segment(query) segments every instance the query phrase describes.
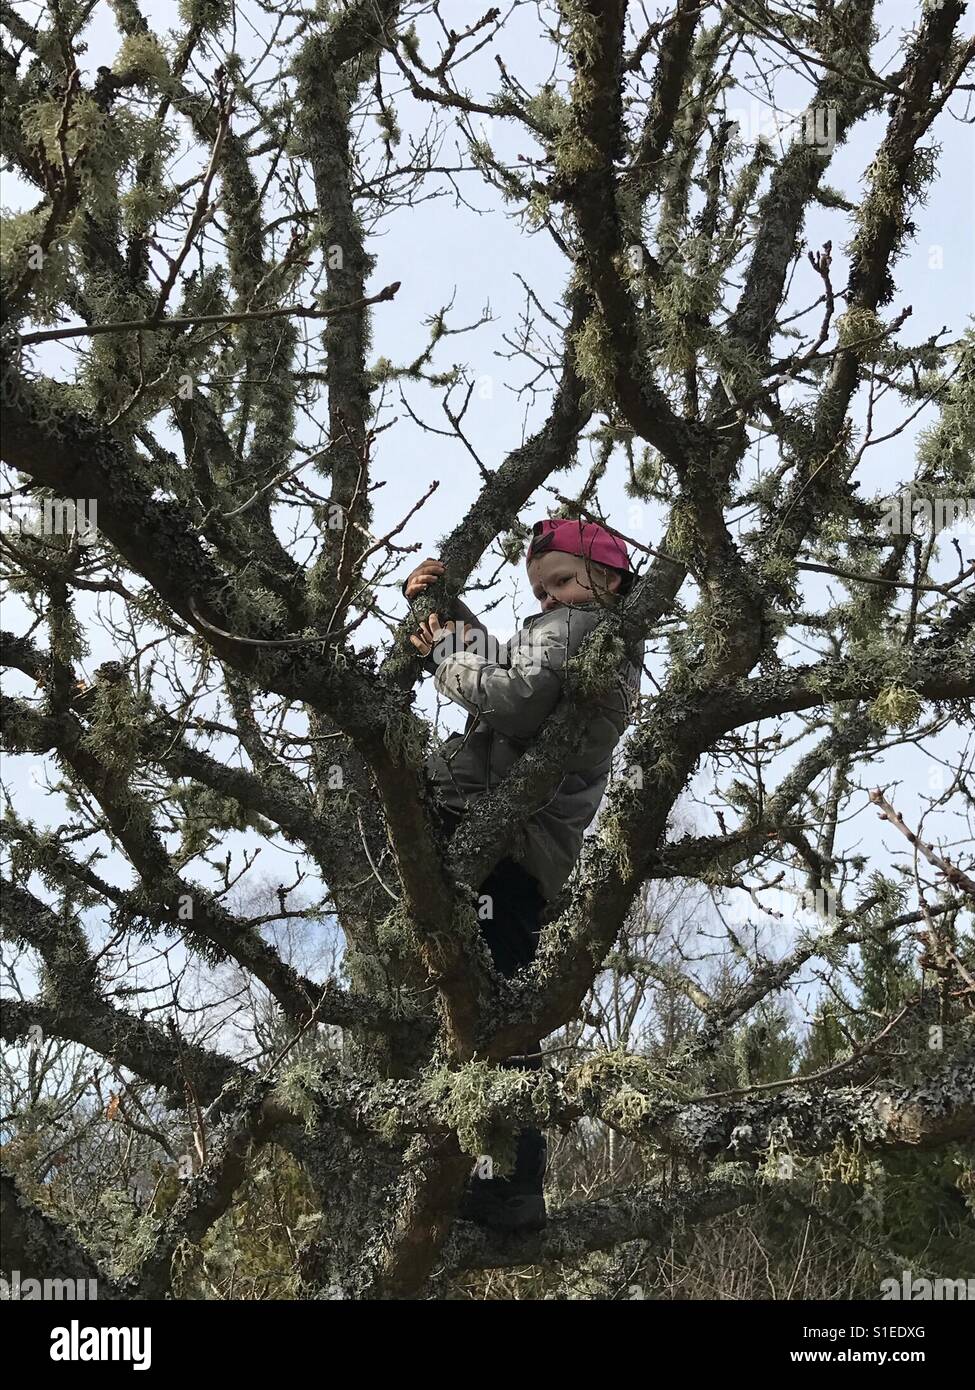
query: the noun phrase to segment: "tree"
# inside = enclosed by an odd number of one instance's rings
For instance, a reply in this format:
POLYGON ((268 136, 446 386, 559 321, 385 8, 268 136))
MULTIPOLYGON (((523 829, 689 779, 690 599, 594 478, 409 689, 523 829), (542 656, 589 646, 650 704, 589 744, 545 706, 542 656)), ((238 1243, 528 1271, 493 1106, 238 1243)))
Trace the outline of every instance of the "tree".
MULTIPOLYGON (((6 1041, 71 1041, 154 1093, 184 1128, 190 1163, 131 1258, 99 1273, 118 1297, 171 1291, 175 1254, 222 1222, 270 1143, 304 1173, 321 1211, 303 1214, 300 1293, 365 1298, 442 1295, 450 1273, 585 1259, 744 1209, 846 1145, 871 1153, 944 1148, 972 1133, 975 1070, 970 1030, 972 869, 946 816, 972 817, 965 751, 942 744, 975 695, 972 561, 946 572, 942 530, 975 489, 975 337, 960 324, 915 343, 893 274, 938 171, 934 129, 964 110, 974 52, 956 0, 925 5, 885 68, 874 0, 713 6, 677 0, 652 21, 622 0, 564 0, 541 9, 551 80, 525 86, 505 41, 529 10, 489 10, 459 31, 412 0, 260 7, 275 29, 254 63, 232 47, 231 7, 222 0, 183 0, 183 33, 155 34, 135 0, 112 0, 120 48, 90 83, 78 67, 93 6, 60 0, 36 26, 3 3, 4 157, 37 192, 36 207, 4 216, 2 279, 3 456, 17 503, 41 507, 42 523, 1 538, 21 630, 3 634, 5 748, 50 769, 53 824, 8 806, 4 928, 33 962, 3 1014, 6 1041), (627 602, 605 615, 571 668, 567 692, 531 748, 442 845, 423 768, 431 727, 416 711, 415 623, 470 589, 482 563, 521 562, 525 507, 606 520, 600 499, 618 474, 655 533, 627 602), (450 189, 458 208, 476 183, 562 262, 562 307, 525 282, 526 314, 504 340, 535 373, 525 393, 535 427, 490 469, 467 423, 477 379, 440 359, 452 326, 449 305, 429 317, 429 345, 409 362, 371 352, 399 283, 382 284, 384 222, 450 189), (495 975, 477 931, 475 890, 555 787, 593 712, 620 640, 649 639, 648 687, 600 816, 535 964, 515 986, 495 975), (647 1180, 560 1208, 543 1234, 504 1243, 452 1218, 470 1167, 530 1120, 571 1132, 597 1122, 650 1156, 681 1160, 679 1181, 647 1180), (400 543, 437 483, 384 531, 375 500, 391 438, 438 392, 456 449, 478 466, 478 497, 436 547, 447 573, 407 614, 386 612, 383 594, 420 543, 400 543), (828 1065, 797 1073, 778 995, 814 972, 824 992, 860 971, 859 942, 906 945, 922 933, 921 991, 889 993, 828 1065), (915 858, 899 876, 857 847, 847 822, 872 811, 858 780, 869 761, 922 747, 948 771, 913 828, 877 793, 891 842, 909 830, 915 858), (682 998, 660 1036, 631 1045, 635 1015, 529 1079, 498 1062, 657 979, 682 998), (723 898, 691 955, 631 949, 650 890, 691 882, 723 898), (274 1003, 249 1049, 228 1038, 225 989, 206 997, 207 1027, 189 1027, 187 961, 249 975, 274 1003), (747 145, 727 103, 754 71, 779 71, 803 92, 790 142, 747 145), (297 919, 340 925, 343 976, 296 967, 279 934, 297 919), (231 904, 261 845, 287 850, 298 867, 259 908, 231 904), (826 184, 836 150, 878 131, 859 191, 826 184), (675 834, 672 815, 699 767, 711 777, 700 826, 675 834), (595 464, 571 496, 549 482, 576 463, 580 439, 594 444, 595 464), (794 938, 773 955, 760 927, 772 899, 794 938), (181 131, 203 152, 189 178, 173 176, 181 131), (859 495, 873 447, 885 457, 882 492, 859 495), (475 95, 463 83, 477 54, 498 74, 475 95), (832 244, 852 227, 840 289, 832 244), (803 229, 816 217, 831 235, 808 250, 803 229)), ((92 1248, 25 1170, 3 1177, 7 1262, 90 1271, 92 1248)))

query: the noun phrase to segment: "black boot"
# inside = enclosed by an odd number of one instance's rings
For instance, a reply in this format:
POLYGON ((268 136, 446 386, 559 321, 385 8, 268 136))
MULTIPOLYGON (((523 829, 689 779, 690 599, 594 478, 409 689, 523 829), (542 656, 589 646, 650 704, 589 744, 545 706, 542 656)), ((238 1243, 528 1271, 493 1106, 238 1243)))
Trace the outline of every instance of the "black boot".
POLYGON ((503 1232, 527 1232, 540 1230, 546 1225, 547 1216, 543 1191, 547 1152, 546 1140, 537 1128, 519 1131, 515 1165, 511 1177, 479 1178, 476 1170, 469 1178, 459 1213, 460 1218, 483 1227, 503 1232))

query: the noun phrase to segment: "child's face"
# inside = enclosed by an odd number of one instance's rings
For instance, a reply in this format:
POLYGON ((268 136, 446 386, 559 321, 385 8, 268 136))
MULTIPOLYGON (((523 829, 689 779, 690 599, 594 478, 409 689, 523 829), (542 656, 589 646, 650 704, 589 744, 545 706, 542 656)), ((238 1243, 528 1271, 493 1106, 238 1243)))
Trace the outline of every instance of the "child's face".
POLYGON ((597 597, 593 584, 601 595, 617 591, 620 583, 620 575, 596 563, 590 563, 592 582, 587 571, 587 562, 584 558, 557 551, 548 551, 529 562, 528 573, 533 593, 546 613, 560 606, 573 606, 591 602, 597 597))

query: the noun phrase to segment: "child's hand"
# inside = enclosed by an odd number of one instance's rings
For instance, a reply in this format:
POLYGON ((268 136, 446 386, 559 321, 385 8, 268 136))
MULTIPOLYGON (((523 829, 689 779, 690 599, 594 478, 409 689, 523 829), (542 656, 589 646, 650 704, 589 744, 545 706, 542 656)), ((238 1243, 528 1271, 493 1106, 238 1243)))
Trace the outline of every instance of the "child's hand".
POLYGON ((434 645, 445 638, 448 633, 452 635, 460 633, 460 645, 466 645, 467 639, 475 630, 471 625, 460 620, 451 620, 441 625, 438 614, 432 612, 427 622, 422 623, 418 633, 410 637, 411 644, 425 657, 429 655, 434 645))
POLYGON ((425 559, 410 575, 406 581, 405 596, 411 601, 445 573, 445 566, 435 559, 425 559))

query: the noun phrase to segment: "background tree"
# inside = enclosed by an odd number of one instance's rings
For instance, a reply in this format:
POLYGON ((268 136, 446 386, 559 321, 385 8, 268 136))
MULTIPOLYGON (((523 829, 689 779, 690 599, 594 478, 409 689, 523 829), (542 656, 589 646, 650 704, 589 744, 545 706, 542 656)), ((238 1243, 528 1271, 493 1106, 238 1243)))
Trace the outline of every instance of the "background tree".
MULTIPOLYGON (((938 172, 934 127, 966 117, 975 47, 954 0, 922 7, 888 59, 875 3, 669 5, 655 18, 621 0, 578 0, 447 18, 445 3, 263 4, 245 53, 230 0, 185 0, 178 32, 160 33, 134 0, 112 0, 117 50, 89 81, 80 70, 96 7, 54 1, 35 24, 2 2, 3 153, 38 201, 3 218, 3 446, 12 516, 84 502, 73 526, 7 527, 2 539, 16 631, 3 633, 5 748, 32 763, 35 791, 8 804, 3 929, 18 951, 2 1027, 13 1054, 4 1148, 4 1268, 100 1270, 105 1295, 490 1296, 500 1288, 479 1271, 536 1267, 535 1293, 709 1296, 696 1228, 733 1248, 750 1216, 777 1240, 776 1292, 876 1287, 877 1269, 924 1253, 915 1228, 885 1225, 878 1185, 891 1153, 936 1152, 948 1232, 965 1219, 975 1107, 970 756, 956 735, 975 693, 973 561, 943 525, 975 491, 975 340, 962 322, 917 342, 893 275, 938 172), (602 519, 620 478, 653 543, 632 537, 641 579, 570 664, 567 695, 505 781, 469 812, 446 851, 436 835, 422 757, 437 735, 413 707, 420 665, 407 637, 428 613, 480 589, 490 612, 508 563, 522 564, 526 508, 602 519), (404 362, 371 348, 401 285, 382 276, 385 224, 449 193, 455 213, 478 187, 562 268, 560 305, 523 277, 525 311, 502 333, 528 424, 492 468, 471 425, 478 374, 444 359, 446 338, 490 323, 453 324, 449 303, 427 317, 428 344, 404 362), (476 930, 476 889, 557 784, 621 648, 648 638, 646 694, 579 866, 549 920, 539 959, 516 985, 497 978, 476 930), (565 1199, 543 1234, 504 1242, 452 1219, 475 1156, 505 1157, 513 1130, 532 1118, 563 1136, 555 1177, 565 1199), (448 573, 404 614, 396 596, 437 481, 379 521, 406 424, 442 437, 478 470, 478 495, 435 546, 448 573), (785 139, 749 143, 729 115, 729 94, 782 80, 803 94, 785 139), (909 825, 868 764, 920 750, 938 770, 909 825), (50 1176, 58 1107, 103 1145, 78 1144, 73 1192, 50 1176), (829 1209, 855 1202, 876 1221, 837 1255, 829 1209), (495 1065, 540 1035, 550 1038, 546 1070, 530 1077, 495 1065), (547 81, 520 75, 518 39, 526 22, 546 49, 547 81), (863 174, 834 189, 826 172, 860 130, 863 174), (584 439, 594 462, 568 496, 550 481, 575 465, 584 439), (64 1074, 31 1082, 39 1047, 64 1074), (192 137, 198 158, 186 178, 179 139, 192 137), (131 1203, 136 1168, 156 1181, 131 1203), (879 492, 860 494, 877 457, 879 492)), ((754 1288, 754 1263, 738 1277, 732 1248, 726 1287, 754 1288)))

